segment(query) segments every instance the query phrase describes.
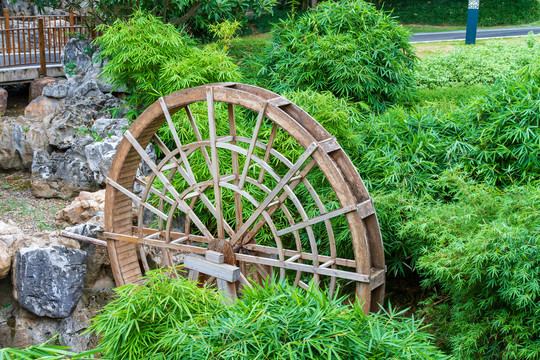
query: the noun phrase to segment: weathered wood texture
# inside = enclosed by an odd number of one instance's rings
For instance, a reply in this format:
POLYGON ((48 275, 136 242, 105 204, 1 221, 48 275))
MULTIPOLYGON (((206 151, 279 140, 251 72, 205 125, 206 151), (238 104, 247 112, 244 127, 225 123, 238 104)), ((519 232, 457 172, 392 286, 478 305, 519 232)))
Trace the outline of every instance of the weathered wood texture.
POLYGON ((297 286, 307 287, 302 274, 310 274, 318 285, 322 277, 329 277, 329 293, 335 292, 337 278, 356 281, 356 292, 365 312, 378 311, 384 296, 385 272, 384 253, 380 231, 373 203, 357 171, 334 137, 304 111, 283 97, 263 89, 238 83, 219 83, 183 90, 162 98, 143 112, 127 132, 119 147, 109 173, 105 209, 105 228, 114 276, 118 285, 137 281, 148 268, 143 247, 160 247, 166 266, 175 266, 173 252, 207 255, 207 259, 186 256, 186 266, 192 268, 189 278, 201 280, 205 274, 216 281, 219 289, 232 293, 239 286, 249 286, 248 277, 261 281, 277 269, 283 279, 288 271, 296 274, 294 282, 297 286), (308 179, 311 171, 316 168, 321 171, 339 202, 341 208, 329 211, 308 179), (332 221, 338 217, 346 218, 354 259, 338 258, 332 221), (305 150, 294 162, 284 156, 275 142, 277 132, 283 130, 305 150), (173 125, 172 115, 181 110, 185 111, 197 141, 183 145, 173 125), (242 107, 258 114, 251 137, 238 136, 235 107, 242 107), (209 139, 203 139, 188 105, 206 101, 209 139), (192 155, 200 151, 211 175, 211 179, 196 179, 191 167, 192 155), (227 103, 228 134, 217 134, 216 103, 227 103), (235 208, 234 225, 224 219, 223 191, 233 191, 235 208), (133 194, 136 172, 142 159, 152 170, 150 177, 136 181, 145 188, 142 194, 133 194), (318 209, 319 215, 311 217, 296 192, 300 185, 311 196, 312 205, 318 209), (165 122, 170 129, 176 149, 170 149, 154 134, 165 122), (156 165, 143 150, 152 139, 165 155, 156 165), (213 225, 203 223, 194 210, 197 203, 202 203, 215 220, 213 225), (263 227, 269 229, 275 246, 257 245, 257 234, 263 227), (156 213, 158 226, 146 229, 142 223, 143 209, 156 213), (186 219, 184 232, 172 231, 172 221, 177 212, 184 214, 186 219), (225 153, 232 164, 232 174, 222 174, 219 166, 220 156, 225 153), (183 189, 175 189, 170 182, 175 174, 179 174, 188 185, 183 189), (270 137, 263 141, 260 134, 263 121, 271 121, 270 137), (236 268, 239 275, 225 279, 221 276, 225 265, 236 268), (273 218, 278 211, 290 224, 285 227, 276 225, 273 218), (137 226, 132 225, 132 202, 138 210, 139 222, 137 226), (271 165, 277 162, 289 170, 281 176, 271 165), (319 225, 324 227, 326 238, 322 239, 313 229, 319 225), (266 198, 257 200, 248 189, 257 189, 266 198), (286 237, 295 244, 292 249, 285 247, 281 237, 286 237), (248 203, 254 210, 247 217, 243 209, 248 203), (300 233, 304 234, 309 249, 304 249, 300 233), (256 166, 257 176, 249 176, 252 166, 256 166), (151 204, 148 200, 151 195, 156 200, 151 204), (225 255, 222 265, 219 253, 225 255), (271 187, 264 179, 271 179, 271 187), (191 233, 195 228, 197 235, 191 233))

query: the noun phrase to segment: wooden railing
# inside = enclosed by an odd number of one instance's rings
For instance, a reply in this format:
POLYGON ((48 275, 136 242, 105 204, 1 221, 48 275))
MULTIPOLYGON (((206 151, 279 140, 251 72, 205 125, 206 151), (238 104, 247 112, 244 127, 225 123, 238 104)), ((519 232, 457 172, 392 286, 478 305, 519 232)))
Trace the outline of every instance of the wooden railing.
POLYGON ((94 34, 84 23, 86 19, 81 16, 75 16, 74 14, 64 15, 20 16, 9 17, 8 10, 4 10, 4 17, 0 24, 0 44, 2 51, 0 68, 17 66, 40 65, 40 71, 42 75, 46 75, 46 65, 60 63, 61 51, 69 39, 75 36, 82 36, 88 38, 93 38, 94 34))

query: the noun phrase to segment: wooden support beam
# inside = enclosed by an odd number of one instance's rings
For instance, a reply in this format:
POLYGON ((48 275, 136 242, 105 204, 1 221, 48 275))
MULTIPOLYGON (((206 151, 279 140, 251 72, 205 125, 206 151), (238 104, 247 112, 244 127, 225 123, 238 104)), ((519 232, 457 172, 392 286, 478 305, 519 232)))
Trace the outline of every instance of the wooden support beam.
POLYGON ((235 266, 223 263, 215 263, 198 256, 189 255, 184 258, 184 267, 188 269, 197 271, 204 274, 223 280, 230 282, 235 282, 240 280, 240 269, 235 266))

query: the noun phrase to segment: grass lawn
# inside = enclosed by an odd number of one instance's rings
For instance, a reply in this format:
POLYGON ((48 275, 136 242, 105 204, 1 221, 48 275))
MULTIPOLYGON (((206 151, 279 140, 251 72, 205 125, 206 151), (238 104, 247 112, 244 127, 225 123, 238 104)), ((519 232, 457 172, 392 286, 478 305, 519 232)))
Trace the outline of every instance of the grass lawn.
MULTIPOLYGON (((446 41, 423 43, 414 43, 412 44, 416 51, 418 57, 422 58, 431 55, 442 52, 447 53, 449 52, 457 46, 464 45, 464 40, 457 40, 455 41, 446 41)), ((486 44, 495 42, 502 43, 513 43, 520 42, 524 41, 524 37, 511 37, 507 38, 487 39, 478 39, 476 42, 476 46, 485 46, 486 44)))
MULTIPOLYGON (((401 24, 413 33, 433 32, 455 31, 460 30, 466 30, 466 26, 438 26, 432 25, 410 24, 401 24)), ((526 24, 514 25, 502 26, 480 27, 478 29, 495 29, 506 28, 523 27, 527 27, 540 26, 540 20, 538 21, 526 24)))

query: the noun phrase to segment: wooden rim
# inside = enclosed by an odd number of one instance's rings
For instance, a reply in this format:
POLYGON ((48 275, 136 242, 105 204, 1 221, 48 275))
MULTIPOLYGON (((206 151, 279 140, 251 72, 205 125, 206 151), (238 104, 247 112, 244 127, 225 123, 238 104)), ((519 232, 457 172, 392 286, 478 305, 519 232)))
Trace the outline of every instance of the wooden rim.
POLYGON ((145 259, 137 254, 141 244, 160 247, 167 253, 177 251, 205 254, 205 246, 187 245, 186 241, 198 244, 210 243, 215 239, 225 239, 236 252, 236 261, 252 264, 258 268, 273 266, 279 268, 282 278, 288 270, 296 270, 295 284, 305 286, 300 277, 302 273, 311 273, 317 282, 320 276, 330 276, 330 293, 334 290, 336 278, 343 278, 356 281, 356 292, 365 312, 378 310, 384 298, 385 270, 383 244, 376 214, 370 197, 356 169, 335 139, 316 121, 300 108, 283 97, 258 87, 235 83, 217 83, 179 91, 159 99, 141 114, 126 133, 119 146, 107 179, 105 210, 105 229, 112 269, 117 285, 136 282, 143 274, 145 259), (169 150, 155 134, 164 123, 171 124, 171 116, 183 109, 191 122, 198 141, 188 144, 181 144, 175 130, 172 135, 178 148, 169 150), (321 171, 337 197, 342 208, 328 212, 306 176, 315 166, 321 171), (343 215, 347 221, 354 253, 354 260, 338 258, 330 219, 343 215), (234 192, 235 205, 241 207, 243 202, 250 202, 256 210, 247 219, 242 219, 242 211, 237 209, 235 225, 231 227, 223 217, 221 193, 225 188, 234 192), (280 127, 305 150, 294 164, 274 148, 275 133, 280 127), (251 138, 236 136, 235 109, 238 106, 258 113, 257 122, 251 138), (206 101, 208 109, 209 139, 202 139, 188 105, 206 101), (164 225, 153 230, 145 229, 141 221, 135 228, 132 223, 132 202, 137 204, 140 216, 145 208, 155 213, 164 225), (207 181, 197 181, 191 170, 189 159, 194 152, 202 152, 212 175, 207 181), (215 107, 216 102, 228 104, 230 134, 219 136, 216 132, 215 107), (300 183, 306 188, 321 213, 317 217, 309 218, 294 191, 300 183), (201 201, 216 218, 216 229, 207 229, 192 210, 196 201, 201 201), (312 225, 324 222, 328 236, 328 255, 320 255, 312 225), (270 228, 275 241, 275 247, 264 246, 253 243, 257 232, 263 225, 270 228), (166 157, 157 164, 153 163, 143 151, 153 138, 166 157), (233 174, 220 174, 218 154, 224 151, 230 152, 233 163, 233 174), (179 233, 171 230, 171 220, 178 209, 187 216, 186 231, 179 233), (265 143, 257 138, 264 118, 272 122, 272 133, 265 143), (135 180, 142 159, 154 170, 147 181, 135 180), (272 216, 278 209, 288 219, 290 227, 278 229, 273 225, 272 216), (174 189, 170 183, 175 173, 182 175, 191 186, 185 189, 174 189), (289 171, 284 175, 277 174, 269 164, 269 158, 276 159, 289 171), (267 194, 263 201, 258 201, 246 191, 246 184, 267 194), (281 241, 282 236, 294 237, 295 249, 285 249, 281 241), (298 233, 306 231, 305 237, 309 242, 310 252, 303 251, 298 233), (261 170, 258 178, 247 175, 251 164, 256 164, 261 170), (135 181, 146 188, 140 197, 132 193, 135 181), (159 208, 151 206, 146 200, 150 195, 159 198, 159 208), (270 188, 263 183, 264 176, 272 177, 276 187, 270 188), (155 180, 163 184, 163 190, 158 190, 152 185, 155 180), (264 157, 253 156, 257 148, 264 152, 264 157), (285 205, 286 199, 294 204, 293 211, 285 205), (200 234, 195 235, 190 232, 190 225, 200 234), (204 194, 210 190, 214 202, 204 194), (244 159, 244 166, 240 167, 239 158, 244 159), (293 216, 301 217, 301 221, 294 221, 293 216), (268 254, 263 257, 252 255, 268 254))

